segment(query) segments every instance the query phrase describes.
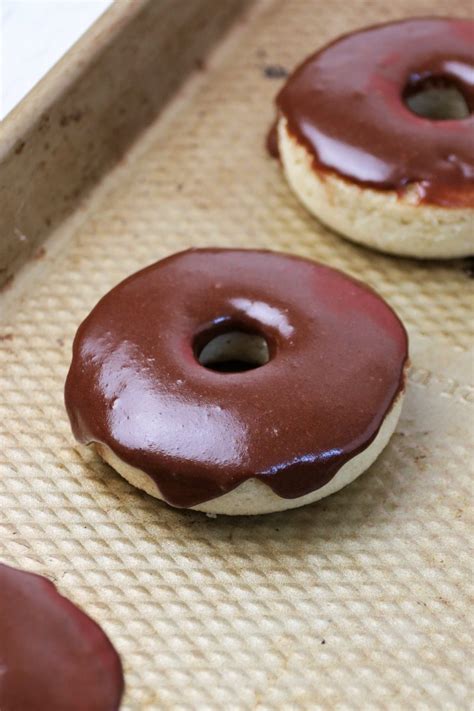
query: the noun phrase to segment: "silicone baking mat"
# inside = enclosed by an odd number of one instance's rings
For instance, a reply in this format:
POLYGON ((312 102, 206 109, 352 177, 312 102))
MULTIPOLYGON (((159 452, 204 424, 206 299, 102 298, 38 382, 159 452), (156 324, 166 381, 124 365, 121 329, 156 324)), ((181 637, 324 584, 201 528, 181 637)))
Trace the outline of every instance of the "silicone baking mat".
POLYGON ((318 46, 337 35, 370 23, 407 15, 471 13, 470 1, 322 1, 261 2, 223 47, 99 191, 86 210, 53 239, 32 269, 9 286, 0 330, 0 557, 9 563, 45 574, 104 626, 123 658, 127 688, 123 708, 130 711, 160 709, 468 709, 472 701, 472 638, 468 610, 472 581, 470 526, 473 423, 471 281, 460 263, 425 263, 391 258, 354 246, 326 230, 306 213, 289 191, 278 166, 264 153, 264 137, 273 115, 272 100, 283 80, 281 75, 318 46), (63 385, 75 329, 100 296, 126 275, 170 253, 194 245, 264 247, 293 252, 341 268, 373 285, 395 308, 410 330, 413 368, 400 424, 388 448, 367 474, 336 495, 303 509, 255 518, 208 518, 202 514, 171 509, 134 489, 72 438, 63 405, 63 385))

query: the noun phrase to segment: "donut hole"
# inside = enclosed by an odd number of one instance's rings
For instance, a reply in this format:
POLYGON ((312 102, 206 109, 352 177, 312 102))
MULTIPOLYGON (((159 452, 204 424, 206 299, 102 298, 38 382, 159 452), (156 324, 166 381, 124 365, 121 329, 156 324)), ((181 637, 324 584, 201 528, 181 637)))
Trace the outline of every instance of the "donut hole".
POLYGON ((405 88, 403 95, 404 102, 411 112, 421 117, 433 120, 461 120, 470 116, 471 112, 468 102, 459 87, 448 78, 432 76, 422 79, 417 76, 411 78, 405 88))
POLYGON ((228 373, 248 371, 265 365, 270 359, 269 347, 265 338, 260 334, 246 332, 238 330, 229 330, 229 331, 212 336, 198 352, 197 359, 201 365, 211 370, 228 373))

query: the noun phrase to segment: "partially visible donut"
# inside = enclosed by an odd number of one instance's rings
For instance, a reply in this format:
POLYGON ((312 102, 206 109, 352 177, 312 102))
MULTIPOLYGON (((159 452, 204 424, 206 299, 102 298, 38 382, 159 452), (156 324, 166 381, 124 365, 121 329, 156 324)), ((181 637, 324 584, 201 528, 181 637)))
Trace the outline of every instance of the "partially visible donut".
POLYGON ((380 25, 343 36, 308 58, 289 78, 277 97, 278 117, 278 148, 285 174, 292 189, 307 209, 323 222, 350 239, 389 253, 424 258, 448 258, 466 256, 474 253, 474 21, 445 18, 416 18, 380 25))
POLYGON ((59 593, 51 582, 40 576, 0 564, 0 711, 118 711, 124 684, 120 659, 107 637, 98 625, 59 593))
POLYGON ((361 474, 384 448, 397 423, 403 398, 407 357, 407 335, 400 321, 386 303, 366 286, 333 269, 305 259, 266 251, 202 249, 175 254, 129 277, 101 299, 77 331, 64 397, 74 434, 79 441, 96 446, 98 453, 132 484, 173 505, 214 513, 253 514, 282 510, 306 504, 334 492, 361 474))

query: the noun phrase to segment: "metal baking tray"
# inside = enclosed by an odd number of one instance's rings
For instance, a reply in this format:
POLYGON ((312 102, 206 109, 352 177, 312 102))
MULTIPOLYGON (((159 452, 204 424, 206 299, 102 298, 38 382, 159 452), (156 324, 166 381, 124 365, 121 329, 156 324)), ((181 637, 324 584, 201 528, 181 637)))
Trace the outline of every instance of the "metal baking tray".
POLYGON ((467 604, 472 576, 470 521, 472 498, 472 281, 465 263, 396 259, 352 245, 314 221, 291 195, 277 164, 265 154, 264 138, 273 116, 273 100, 286 72, 323 42, 358 27, 403 16, 434 14, 470 15, 470 0, 316 1, 240 0, 119 0, 2 125, 0 156, 0 546, 1 560, 47 575, 72 599, 102 624, 123 658, 127 688, 123 706, 126 711, 164 709, 468 709, 472 700, 472 650, 467 604), (128 274, 176 250, 203 245, 262 247, 297 253, 343 269, 374 286, 398 312, 410 332, 412 371, 400 425, 385 452, 364 476, 339 493, 307 508, 267 516, 212 519, 198 513, 171 509, 130 486, 87 449, 73 442, 63 404, 63 388, 75 329, 101 295, 128 274))

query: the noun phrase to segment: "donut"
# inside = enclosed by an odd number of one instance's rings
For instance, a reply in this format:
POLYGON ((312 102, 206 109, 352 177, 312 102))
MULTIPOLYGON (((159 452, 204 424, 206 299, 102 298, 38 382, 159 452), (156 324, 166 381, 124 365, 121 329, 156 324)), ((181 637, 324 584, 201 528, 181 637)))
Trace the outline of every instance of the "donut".
POLYGON ((124 687, 120 658, 101 628, 84 613, 59 593, 53 583, 41 576, 0 564, 0 710, 8 711, 118 711, 124 687))
POLYGON ((77 330, 65 390, 65 402, 74 435, 82 443, 92 445, 106 462, 136 487, 177 507, 191 508, 213 514, 258 514, 298 507, 337 491, 367 469, 386 445, 399 418, 403 398, 408 345, 405 329, 391 308, 371 288, 327 266, 293 256, 268 251, 209 248, 177 253, 132 275, 104 296, 77 330))
POLYGON ((287 181, 297 197, 310 212, 329 227, 352 240, 388 253, 421 258, 450 258, 468 256, 474 252, 474 232, 472 228, 474 195, 474 21, 460 19, 416 18, 375 26, 341 37, 311 56, 295 70, 277 96, 277 124, 266 141, 271 154, 278 151, 287 181))

